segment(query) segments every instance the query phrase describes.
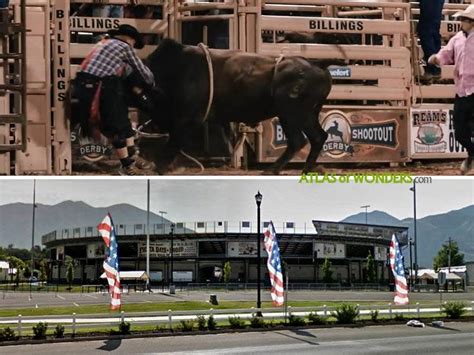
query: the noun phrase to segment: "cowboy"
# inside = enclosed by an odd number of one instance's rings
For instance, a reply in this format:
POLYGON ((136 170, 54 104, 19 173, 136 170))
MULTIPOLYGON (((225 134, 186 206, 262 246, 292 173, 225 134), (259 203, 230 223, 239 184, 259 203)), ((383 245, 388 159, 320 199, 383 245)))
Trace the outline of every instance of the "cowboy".
POLYGON ((140 169, 147 169, 152 166, 140 157, 134 143, 134 133, 128 115, 128 109, 126 97, 126 89, 123 82, 123 75, 132 71, 137 71, 148 85, 154 86, 154 77, 151 71, 143 63, 134 52, 133 48, 140 49, 144 47, 142 36, 133 26, 123 24, 116 29, 108 31, 108 36, 97 43, 83 61, 77 74, 74 86, 74 92, 79 101, 78 110, 79 119, 85 130, 84 134, 90 136, 97 135, 99 131, 111 141, 121 162, 120 175, 136 175, 140 173, 140 169))
POLYGON ((440 28, 442 17, 442 12, 445 0, 419 0, 420 14, 417 30, 424 56, 424 60, 426 64, 424 68, 424 74, 420 80, 423 84, 431 84, 433 81, 441 78, 441 69, 428 63, 428 59, 434 54, 438 52, 441 48, 441 39, 440 28))
POLYGON ((456 140, 467 150, 468 156, 463 162, 461 166, 461 172, 464 176, 472 167, 472 162, 474 155, 474 144, 471 138, 471 132, 470 123, 473 119, 474 115, 474 5, 470 5, 466 10, 457 13, 453 16, 461 22, 461 31, 451 38, 447 45, 438 53, 429 58, 429 63, 437 66, 444 65, 455 65, 454 78, 456 95, 454 103, 454 116, 453 120, 456 140))

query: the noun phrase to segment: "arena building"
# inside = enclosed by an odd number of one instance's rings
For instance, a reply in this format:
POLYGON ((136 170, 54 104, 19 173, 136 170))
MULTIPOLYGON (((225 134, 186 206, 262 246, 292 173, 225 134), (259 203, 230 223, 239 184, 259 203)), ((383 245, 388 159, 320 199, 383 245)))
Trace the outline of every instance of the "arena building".
MULTIPOLYGON (((221 281, 223 265, 227 260, 231 263, 231 283, 252 283, 256 281, 256 250, 257 226, 249 221, 232 222, 216 221, 217 222, 167 223, 150 225, 150 277, 153 282, 167 284, 171 279, 171 269, 174 283, 205 283, 221 281), (173 244, 173 252, 171 256, 171 244, 173 244)), ((379 284, 389 284, 391 277, 388 260, 388 251, 390 240, 393 234, 398 235, 402 247, 407 244, 407 228, 403 227, 335 222, 315 220, 311 223, 298 225, 292 222, 275 223, 282 259, 287 266, 290 283, 321 283, 323 278, 322 265, 326 257, 331 261, 334 281, 344 285, 367 282, 366 260, 369 253, 373 255, 376 265, 376 276, 379 284)), ((89 226, 54 231, 43 236, 42 242, 49 252, 51 257, 50 279, 53 281, 66 278, 65 255, 71 256, 76 261, 75 280, 84 284, 97 283, 103 271, 102 264, 104 257, 105 246, 95 227, 89 226)), ((146 224, 125 225, 116 224, 119 246, 120 267, 122 271, 146 270, 146 224)), ((266 270, 266 254, 262 244, 262 270, 266 270)), ((263 222, 261 232, 268 226, 268 222, 263 222)), ((264 282, 268 282, 267 274, 264 282)))

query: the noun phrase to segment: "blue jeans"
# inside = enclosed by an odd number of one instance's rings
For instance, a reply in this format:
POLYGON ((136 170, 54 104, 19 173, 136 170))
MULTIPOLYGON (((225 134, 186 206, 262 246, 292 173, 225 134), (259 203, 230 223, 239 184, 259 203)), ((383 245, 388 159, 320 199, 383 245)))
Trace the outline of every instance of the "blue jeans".
POLYGON ((9 0, 0 0, 0 8, 8 8, 9 4, 9 0))
MULTIPOLYGON (((442 11, 445 0, 419 0, 420 12, 420 16, 417 30, 418 34, 424 54, 424 59, 426 63, 431 55, 438 53, 441 48, 441 42, 440 27, 442 16, 442 11)), ((431 64, 427 64, 425 69, 427 73, 434 74, 440 74, 441 69, 431 64)))
POLYGON ((124 10, 123 6, 113 5, 103 5, 105 6, 94 5, 93 9, 92 10, 93 17, 102 17, 119 18, 123 18, 124 14, 124 10))

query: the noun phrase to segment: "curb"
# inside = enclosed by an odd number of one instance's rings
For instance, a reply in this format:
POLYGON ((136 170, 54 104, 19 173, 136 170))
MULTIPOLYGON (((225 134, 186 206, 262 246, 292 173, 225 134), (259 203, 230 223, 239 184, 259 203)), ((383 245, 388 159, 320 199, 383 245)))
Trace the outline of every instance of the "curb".
MULTIPOLYGON (((63 338, 54 338, 38 340, 30 339, 25 339, 14 341, 8 341, 0 342, 0 347, 5 346, 24 345, 47 344, 59 343, 92 341, 132 339, 141 338, 155 338, 181 336, 185 336, 239 333, 249 333, 275 331, 288 330, 313 329, 348 328, 358 328, 376 326, 405 325, 409 318, 402 321, 394 321, 396 320, 377 322, 367 321, 354 324, 337 324, 321 325, 289 326, 277 326, 269 328, 256 328, 234 329, 223 329, 200 331, 194 331, 184 332, 180 331, 176 332, 152 332, 134 333, 126 335, 98 335, 82 336, 63 338)), ((447 323, 474 322, 474 316, 470 316, 455 320, 444 318, 437 319, 447 323)), ((434 319, 421 318, 420 321, 434 321, 434 319)))

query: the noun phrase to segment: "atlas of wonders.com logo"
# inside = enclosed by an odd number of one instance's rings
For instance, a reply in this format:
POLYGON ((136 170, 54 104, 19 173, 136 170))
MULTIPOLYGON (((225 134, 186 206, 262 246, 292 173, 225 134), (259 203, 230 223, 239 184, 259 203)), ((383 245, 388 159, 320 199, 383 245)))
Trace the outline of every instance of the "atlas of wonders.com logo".
MULTIPOLYGON (((396 149, 398 145, 397 136, 397 121, 393 119, 380 122, 352 123, 345 113, 338 111, 330 111, 321 122, 322 128, 328 133, 328 137, 323 147, 322 152, 334 158, 340 158, 347 155, 353 156, 355 152, 354 148, 354 144, 360 144, 384 147, 391 149, 396 149)), ((286 145, 286 138, 277 120, 274 120, 274 145, 279 146, 286 145)))

